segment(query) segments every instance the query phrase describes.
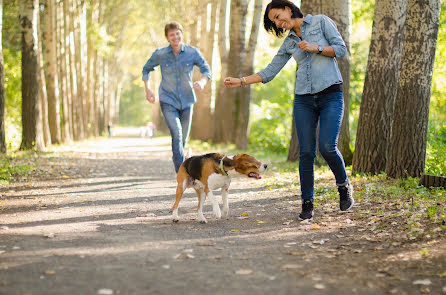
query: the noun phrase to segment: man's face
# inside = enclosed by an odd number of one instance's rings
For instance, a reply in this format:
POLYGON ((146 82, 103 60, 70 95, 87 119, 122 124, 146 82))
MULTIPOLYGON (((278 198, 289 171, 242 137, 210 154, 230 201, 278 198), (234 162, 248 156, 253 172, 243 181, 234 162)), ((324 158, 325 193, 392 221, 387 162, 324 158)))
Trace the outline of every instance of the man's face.
POLYGON ((167 35, 167 37, 166 37, 169 43, 172 47, 176 47, 180 45, 182 41, 183 35, 181 31, 176 29, 172 29, 174 30, 168 30, 167 35))

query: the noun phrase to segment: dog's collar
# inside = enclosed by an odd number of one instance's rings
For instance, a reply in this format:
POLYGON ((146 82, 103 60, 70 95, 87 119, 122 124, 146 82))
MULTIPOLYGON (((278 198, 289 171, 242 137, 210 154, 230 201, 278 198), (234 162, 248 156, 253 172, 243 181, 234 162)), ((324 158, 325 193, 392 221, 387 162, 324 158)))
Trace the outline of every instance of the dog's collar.
POLYGON ((228 175, 224 168, 223 163, 223 159, 227 156, 224 156, 220 161, 220 168, 223 174, 223 175, 228 176, 228 175))

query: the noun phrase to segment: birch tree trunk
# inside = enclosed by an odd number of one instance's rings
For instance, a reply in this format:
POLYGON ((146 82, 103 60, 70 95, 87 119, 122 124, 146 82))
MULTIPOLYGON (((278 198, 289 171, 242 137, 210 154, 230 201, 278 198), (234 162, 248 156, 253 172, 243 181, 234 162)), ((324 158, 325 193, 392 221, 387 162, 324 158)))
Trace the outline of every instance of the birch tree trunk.
POLYGON ((394 110, 394 105, 397 88, 402 48, 407 7, 407 0, 383 0, 376 2, 369 55, 363 93, 361 102, 356 141, 356 147, 353 158, 353 172, 363 172, 376 174, 386 170, 387 152, 394 110))
POLYGON ((41 151, 44 147, 42 129, 42 120, 39 105, 38 65, 37 53, 38 39, 38 34, 37 30, 39 11, 39 5, 38 0, 22 0, 21 5, 21 13, 20 17, 22 34, 22 140, 20 150, 35 148, 41 151))
POLYGON ((59 87, 56 60, 56 25, 55 4, 55 0, 45 0, 45 11, 44 24, 45 28, 43 36, 43 42, 45 45, 45 70, 46 86, 48 101, 48 120, 52 143, 61 143, 60 118, 59 87))
POLYGON ((353 154, 350 148, 349 112, 349 104, 350 100, 349 96, 350 78, 351 48, 350 41, 351 21, 351 0, 316 0, 312 1, 306 0, 302 0, 301 9, 304 14, 313 14, 311 15, 323 14, 328 16, 335 22, 340 33, 347 47, 347 55, 343 58, 336 59, 343 78, 344 111, 341 129, 338 141, 338 147, 342 154, 347 165, 351 164, 352 160, 353 154))
POLYGON ((418 177, 424 172, 429 115, 429 108, 435 52, 440 19, 441 4, 439 0, 409 0, 405 28, 401 65, 395 102, 395 109, 388 152, 388 159, 386 165, 386 171, 387 175, 394 178, 409 177, 418 177))
POLYGON ((5 112, 5 99, 4 78, 4 63, 2 45, 2 36, 3 22, 2 24, 3 16, 3 0, 0 0, 0 152, 2 153, 6 153, 5 132, 5 120, 4 116, 5 112))

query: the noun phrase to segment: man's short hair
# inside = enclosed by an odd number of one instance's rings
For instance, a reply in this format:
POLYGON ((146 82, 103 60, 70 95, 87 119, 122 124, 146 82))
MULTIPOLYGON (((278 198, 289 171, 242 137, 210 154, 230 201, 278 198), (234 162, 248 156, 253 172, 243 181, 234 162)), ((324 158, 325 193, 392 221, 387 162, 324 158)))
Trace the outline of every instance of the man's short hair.
POLYGON ((168 31, 171 30, 178 30, 182 32, 183 34, 183 29, 182 25, 179 22, 174 21, 167 23, 165 26, 165 35, 167 38, 168 31))

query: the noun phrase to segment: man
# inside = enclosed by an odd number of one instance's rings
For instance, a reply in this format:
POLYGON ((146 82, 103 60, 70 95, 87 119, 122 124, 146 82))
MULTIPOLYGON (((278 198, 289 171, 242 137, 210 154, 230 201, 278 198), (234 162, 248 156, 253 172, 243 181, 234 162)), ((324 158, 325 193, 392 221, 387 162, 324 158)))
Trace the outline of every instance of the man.
POLYGON ((177 22, 171 22, 165 25, 165 35, 168 42, 169 46, 155 50, 155 51, 143 67, 142 78, 145 84, 146 99, 153 104, 155 101, 154 93, 149 89, 149 74, 157 66, 161 66, 162 80, 159 89, 160 106, 172 138, 172 146, 173 160, 176 173, 184 159, 184 149, 188 138, 193 111, 193 105, 196 101, 195 91, 201 91, 211 77, 210 68, 197 48, 191 46, 183 43, 183 27, 177 22), (193 65, 198 67, 202 75, 201 79, 192 83, 193 65))

